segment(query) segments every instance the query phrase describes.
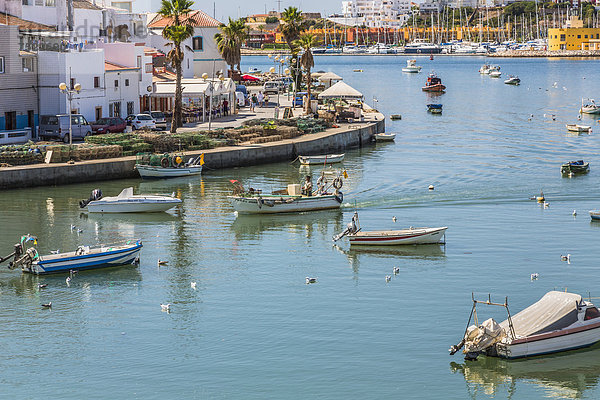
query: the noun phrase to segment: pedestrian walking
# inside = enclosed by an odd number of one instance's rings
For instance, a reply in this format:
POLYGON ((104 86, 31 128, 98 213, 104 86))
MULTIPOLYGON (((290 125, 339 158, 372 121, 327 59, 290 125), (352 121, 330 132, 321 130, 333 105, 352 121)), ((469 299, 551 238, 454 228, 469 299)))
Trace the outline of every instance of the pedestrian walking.
POLYGON ((262 92, 260 90, 257 97, 259 105, 259 107, 261 107, 262 108, 264 104, 264 96, 262 92))

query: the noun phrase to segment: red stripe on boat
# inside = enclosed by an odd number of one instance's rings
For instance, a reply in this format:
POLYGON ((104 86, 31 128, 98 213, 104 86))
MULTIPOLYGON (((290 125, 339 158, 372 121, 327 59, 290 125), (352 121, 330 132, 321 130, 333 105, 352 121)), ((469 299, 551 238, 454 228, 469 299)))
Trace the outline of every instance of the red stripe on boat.
POLYGON ((597 323, 579 327, 565 330, 557 331, 541 334, 535 335, 528 337, 515 340, 510 343, 512 345, 517 344, 528 343, 541 340, 544 340, 567 335, 598 328, 600 327, 600 322, 597 323))

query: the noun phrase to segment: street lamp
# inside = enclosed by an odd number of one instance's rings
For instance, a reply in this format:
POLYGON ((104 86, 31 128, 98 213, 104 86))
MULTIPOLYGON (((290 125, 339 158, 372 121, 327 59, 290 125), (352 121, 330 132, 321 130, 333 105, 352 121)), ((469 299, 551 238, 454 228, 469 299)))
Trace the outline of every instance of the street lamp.
POLYGON ((69 118, 69 145, 72 146, 72 119, 71 121, 72 103, 73 95, 77 93, 78 94, 81 90, 81 86, 78 82, 74 85, 73 89, 69 89, 66 84, 67 83, 61 82, 59 86, 60 91, 65 94, 69 102, 69 108, 68 112, 69 118))

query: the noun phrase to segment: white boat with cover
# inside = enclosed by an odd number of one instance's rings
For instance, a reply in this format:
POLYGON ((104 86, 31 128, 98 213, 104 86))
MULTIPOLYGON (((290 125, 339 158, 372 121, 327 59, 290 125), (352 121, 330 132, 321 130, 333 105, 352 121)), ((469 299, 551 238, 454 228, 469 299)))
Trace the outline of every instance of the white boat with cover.
POLYGON ((316 155, 314 156, 298 156, 300 163, 304 165, 319 164, 330 164, 344 161, 345 153, 341 154, 316 155))
POLYGON ((600 311, 589 301, 585 301, 580 295, 566 292, 550 291, 538 301, 515 315, 511 316, 508 306, 508 299, 503 303, 493 303, 490 296, 484 301, 473 299, 473 308, 463 338, 460 343, 450 348, 450 354, 454 354, 464 346, 463 352, 467 359, 474 359, 481 354, 511 359, 535 356, 588 347, 600 341, 600 311), (507 311, 508 318, 499 324, 491 318, 481 323, 477 321, 476 304, 503 306, 507 311), (469 325, 474 316, 475 325, 469 325))
POLYGON ((421 71, 422 67, 416 65, 416 60, 414 59, 408 59, 406 67, 402 67, 402 72, 409 73, 418 73, 421 71))
POLYGON ((179 199, 175 198, 174 193, 170 196, 150 195, 133 195, 133 186, 122 190, 118 196, 110 197, 102 197, 102 193, 99 189, 95 189, 89 199, 80 201, 80 208, 87 208, 88 212, 93 213, 129 213, 152 212, 163 212, 168 210, 183 202, 179 199))
POLYGON ((581 103, 580 113, 591 114, 600 114, 600 107, 595 103, 594 99, 582 99, 582 105, 581 103))

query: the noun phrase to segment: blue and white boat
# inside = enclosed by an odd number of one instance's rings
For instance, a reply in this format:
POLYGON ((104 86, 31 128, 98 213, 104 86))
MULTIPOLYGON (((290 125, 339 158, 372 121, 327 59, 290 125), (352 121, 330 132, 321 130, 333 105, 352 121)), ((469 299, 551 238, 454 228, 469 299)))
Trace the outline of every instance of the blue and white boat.
POLYGON ((30 240, 37 244, 37 239, 31 235, 22 236, 21 243, 15 245, 13 253, 6 257, 0 259, 0 263, 13 258, 8 267, 10 269, 15 269, 20 267, 23 272, 40 275, 45 274, 67 272, 74 270, 83 270, 127 265, 135 263, 139 260, 139 254, 143 246, 141 240, 130 240, 116 245, 79 246, 75 251, 45 255, 40 255, 34 246, 29 247, 25 250, 26 245, 30 240))
POLYGON ((436 114, 441 114, 443 109, 443 105, 441 104, 427 104, 428 111, 431 113, 436 114))

